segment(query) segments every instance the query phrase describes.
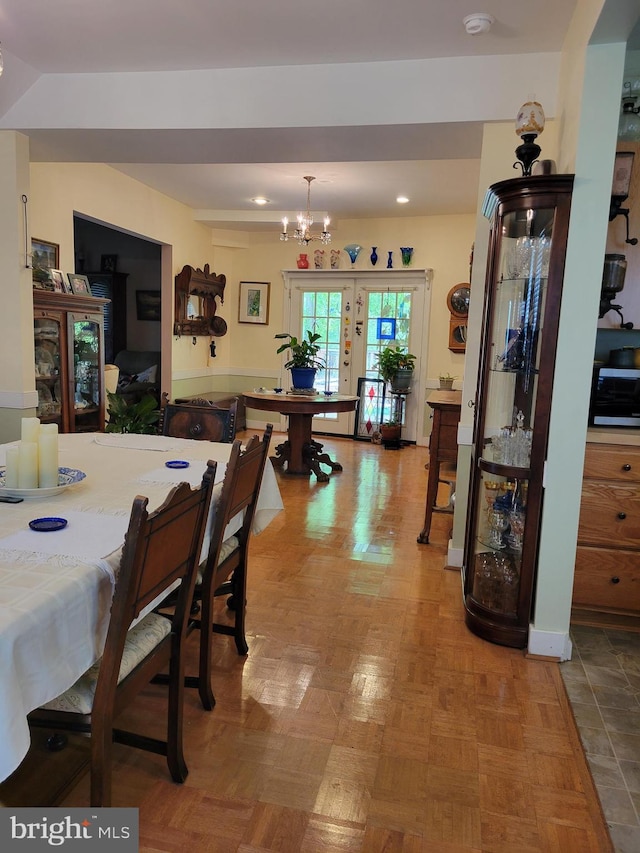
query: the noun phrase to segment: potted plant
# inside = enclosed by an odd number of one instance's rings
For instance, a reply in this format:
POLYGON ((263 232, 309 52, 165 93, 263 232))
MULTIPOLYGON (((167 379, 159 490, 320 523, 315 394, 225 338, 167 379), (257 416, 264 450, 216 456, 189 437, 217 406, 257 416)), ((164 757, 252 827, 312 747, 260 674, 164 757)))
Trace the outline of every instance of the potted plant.
POLYGON ((107 411, 108 415, 108 422, 105 428, 105 432, 116 433, 158 434, 157 424, 160 418, 160 414, 155 397, 149 394, 145 395, 137 402, 129 403, 120 395, 107 391, 108 405, 107 411))
POLYGON ((282 339, 286 341, 277 350, 277 355, 288 349, 291 357, 285 363, 285 368, 291 371, 293 389, 302 390, 313 389, 316 371, 325 367, 325 361, 318 354, 321 347, 318 343, 322 335, 306 330, 306 336, 300 340, 289 333, 282 333, 275 335, 275 339, 282 339))
POLYGON ((445 390, 451 390, 455 379, 455 377, 450 375, 449 373, 439 375, 439 383, 440 389, 445 390))
POLYGON ((385 447, 398 447, 400 444, 402 425, 396 420, 391 418, 380 424, 380 436, 382 443, 385 447))
POLYGON ((405 347, 395 346, 394 348, 387 346, 376 354, 378 371, 383 379, 390 384, 392 391, 403 391, 409 389, 414 369, 416 356, 408 352, 405 347))

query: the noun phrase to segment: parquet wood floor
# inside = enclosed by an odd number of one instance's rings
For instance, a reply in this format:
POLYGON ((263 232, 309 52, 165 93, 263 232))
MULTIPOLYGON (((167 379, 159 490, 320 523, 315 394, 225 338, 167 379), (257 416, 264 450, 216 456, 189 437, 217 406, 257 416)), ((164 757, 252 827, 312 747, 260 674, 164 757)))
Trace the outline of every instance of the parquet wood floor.
MULTIPOLYGON (((193 851, 200 853, 357 853, 534 853, 605 853, 612 849, 556 663, 529 660, 522 652, 489 644, 471 634, 464 625, 459 572, 443 570, 451 516, 435 514, 429 546, 415 542, 423 523, 428 451, 414 446, 388 452, 378 445, 326 438, 325 449, 345 466, 326 483, 278 474, 286 510, 252 543, 247 618, 250 655, 240 658, 230 638, 216 637, 213 681, 218 703, 211 714, 202 710, 196 693, 189 690, 185 715, 185 751, 190 771, 184 786, 171 783, 163 758, 117 745, 113 804, 139 806, 141 853, 193 851)), ((126 712, 151 733, 163 724, 158 708, 163 687, 153 686, 126 712)), ((62 800, 65 806, 83 806, 89 802, 86 777, 62 800)), ((197 635, 193 636, 191 664, 195 666, 197 635)))

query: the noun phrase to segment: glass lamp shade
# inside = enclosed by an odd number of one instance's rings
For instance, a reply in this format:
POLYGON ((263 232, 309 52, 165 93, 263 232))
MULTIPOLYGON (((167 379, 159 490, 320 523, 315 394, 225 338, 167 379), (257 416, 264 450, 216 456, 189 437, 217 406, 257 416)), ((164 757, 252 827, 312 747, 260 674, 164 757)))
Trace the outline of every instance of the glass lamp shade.
POLYGON ((515 125, 516 134, 520 137, 527 134, 538 135, 543 132, 545 124, 545 116, 541 105, 538 101, 529 100, 522 105, 518 111, 516 118, 515 125))

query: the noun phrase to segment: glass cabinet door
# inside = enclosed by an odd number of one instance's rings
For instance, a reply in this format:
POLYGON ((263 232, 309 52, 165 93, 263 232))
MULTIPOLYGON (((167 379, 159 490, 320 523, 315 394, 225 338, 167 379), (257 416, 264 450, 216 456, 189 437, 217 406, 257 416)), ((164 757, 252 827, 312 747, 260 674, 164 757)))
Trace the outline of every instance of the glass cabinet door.
POLYGON ((62 314, 44 313, 34 319, 34 365, 36 389, 38 396, 37 415, 43 423, 57 423, 61 432, 64 426, 64 362, 62 314))
POLYGON ((518 647, 526 646, 531 613, 543 492, 543 470, 546 451, 572 177, 564 175, 506 181, 494 186, 497 198, 490 240, 478 386, 478 393, 464 563, 466 622, 473 631, 492 641, 518 647))
POLYGON ((69 314, 69 336, 71 343, 73 370, 73 400, 72 407, 74 423, 71 431, 78 432, 99 430, 101 426, 102 373, 101 368, 102 360, 100 348, 101 338, 101 319, 96 316, 87 315, 81 316, 69 314))

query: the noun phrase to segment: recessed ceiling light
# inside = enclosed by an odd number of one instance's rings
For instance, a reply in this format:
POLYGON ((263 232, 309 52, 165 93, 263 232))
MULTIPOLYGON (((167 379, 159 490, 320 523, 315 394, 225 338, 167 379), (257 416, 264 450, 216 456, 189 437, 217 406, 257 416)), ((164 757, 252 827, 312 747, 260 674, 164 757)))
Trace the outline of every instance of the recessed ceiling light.
POLYGON ((398 196, 396 200, 398 204, 404 204, 409 202, 409 198, 405 196, 398 196))
POLYGON ((252 202, 256 204, 261 206, 269 203, 269 199, 262 197, 256 197, 251 199, 252 202))

